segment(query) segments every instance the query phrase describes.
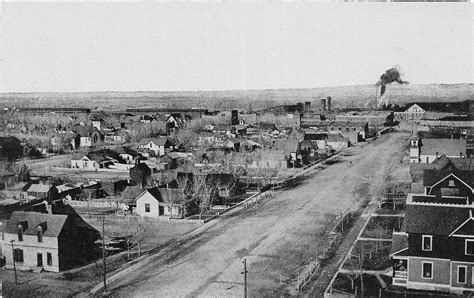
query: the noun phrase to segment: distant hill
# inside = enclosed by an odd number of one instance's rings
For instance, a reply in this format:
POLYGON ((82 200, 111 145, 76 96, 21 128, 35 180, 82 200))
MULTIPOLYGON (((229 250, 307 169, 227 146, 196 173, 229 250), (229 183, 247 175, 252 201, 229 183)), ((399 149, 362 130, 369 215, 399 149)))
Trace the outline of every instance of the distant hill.
MULTIPOLYGON (((320 98, 331 96, 333 107, 363 107, 367 102, 375 103, 375 85, 356 85, 352 86, 294 89, 246 90, 166 92, 151 91, 121 92, 27 93, 0 93, 0 106, 60 106, 101 108, 106 110, 113 109, 122 109, 130 107, 188 107, 218 109, 240 108, 245 109, 257 109, 274 105, 309 101, 314 105, 318 105, 320 98)), ((474 84, 458 84, 400 85, 392 84, 387 87, 386 95, 390 98, 391 103, 403 104, 409 102, 454 102, 474 99, 474 84)))

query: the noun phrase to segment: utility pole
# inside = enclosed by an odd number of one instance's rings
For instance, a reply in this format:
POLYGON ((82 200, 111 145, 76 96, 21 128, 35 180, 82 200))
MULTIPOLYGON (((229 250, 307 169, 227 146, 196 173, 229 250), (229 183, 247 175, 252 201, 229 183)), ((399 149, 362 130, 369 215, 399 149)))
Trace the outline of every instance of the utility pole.
POLYGON ((244 276, 244 298, 247 298, 247 272, 246 259, 243 260, 244 267, 244 271, 240 274, 243 274, 244 276))
POLYGON ((104 228, 105 222, 105 218, 104 216, 102 223, 102 249, 103 267, 103 278, 104 288, 104 292, 107 292, 106 275, 106 263, 105 244, 104 228))
POLYGON ((364 293, 363 276, 363 272, 362 268, 363 262, 363 249, 364 247, 362 242, 361 241, 361 246, 359 262, 360 272, 361 291, 361 293, 360 297, 363 297, 364 293))
POLYGON ((17 275, 15 259, 14 248, 13 244, 15 240, 11 240, 10 243, 11 241, 12 252, 12 256, 14 271, 15 282, 16 286, 18 284, 17 279, 17 275))

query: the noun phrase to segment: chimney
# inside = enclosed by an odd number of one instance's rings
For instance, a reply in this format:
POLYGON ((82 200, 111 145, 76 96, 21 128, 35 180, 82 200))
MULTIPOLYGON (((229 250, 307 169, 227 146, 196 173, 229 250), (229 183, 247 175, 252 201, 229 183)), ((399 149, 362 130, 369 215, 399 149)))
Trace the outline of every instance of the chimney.
POLYGON ((436 160, 438 160, 438 152, 436 152, 436 160))
POLYGON ((52 205, 47 203, 46 202, 45 206, 48 214, 52 214, 52 205))
POLYGON ((331 111, 331 98, 329 95, 327 98, 327 111, 331 111))
POLYGON ((321 109, 323 112, 326 111, 326 100, 327 99, 323 98, 321 100, 321 109))

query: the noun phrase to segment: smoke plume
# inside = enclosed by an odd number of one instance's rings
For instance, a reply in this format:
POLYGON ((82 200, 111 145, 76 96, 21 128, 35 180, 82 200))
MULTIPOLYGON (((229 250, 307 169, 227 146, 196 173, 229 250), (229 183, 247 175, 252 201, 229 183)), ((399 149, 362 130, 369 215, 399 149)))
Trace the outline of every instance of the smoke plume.
POLYGON ((400 68, 396 66, 389 69, 383 74, 380 77, 380 79, 376 84, 377 87, 380 86, 380 96, 384 95, 386 89, 386 85, 391 83, 396 82, 400 84, 408 84, 408 82, 401 79, 400 68))

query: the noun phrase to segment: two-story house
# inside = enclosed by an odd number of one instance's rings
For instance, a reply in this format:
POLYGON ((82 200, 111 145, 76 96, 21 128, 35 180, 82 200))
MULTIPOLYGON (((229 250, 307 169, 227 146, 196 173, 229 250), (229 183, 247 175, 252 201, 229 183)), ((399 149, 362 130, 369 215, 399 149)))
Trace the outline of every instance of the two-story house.
POLYGON ((99 232, 94 229, 77 216, 61 214, 15 211, 7 222, 3 230, 2 249, 2 253, 5 258, 7 269, 13 269, 14 265, 18 270, 42 270, 56 272, 68 269, 80 264, 84 264, 88 262, 93 254, 94 247, 94 243, 100 236, 99 232))
POLYGON ((393 261, 393 285, 414 289, 444 291, 460 294, 473 291, 474 287, 474 212, 472 179, 469 181, 459 178, 454 172, 446 175, 435 183, 425 183, 425 194, 408 194, 406 213, 401 232, 394 232, 392 244, 391 257, 393 261))

